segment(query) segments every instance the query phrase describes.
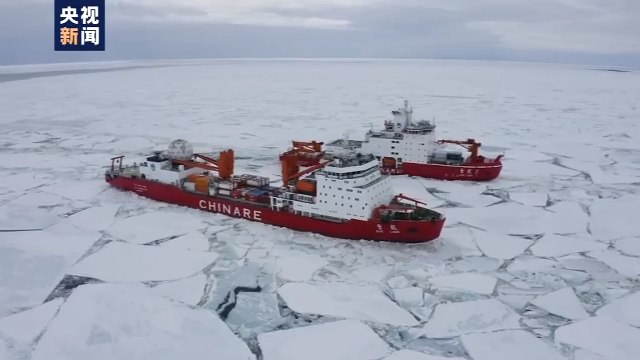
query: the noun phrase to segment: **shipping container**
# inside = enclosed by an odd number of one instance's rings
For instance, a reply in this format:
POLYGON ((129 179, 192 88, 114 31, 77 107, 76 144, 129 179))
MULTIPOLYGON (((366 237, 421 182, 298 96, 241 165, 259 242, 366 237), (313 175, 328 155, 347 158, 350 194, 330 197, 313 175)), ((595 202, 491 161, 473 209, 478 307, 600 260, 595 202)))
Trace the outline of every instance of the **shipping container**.
POLYGON ((395 167, 396 165, 396 159, 394 158, 389 157, 385 157, 383 158, 382 159, 382 165, 385 167, 395 167))
POLYGON ((236 189, 231 192, 231 196, 235 198, 240 198, 242 196, 242 192, 241 191, 236 189))
POLYGON ((245 197, 246 200, 254 202, 257 202, 258 199, 257 196, 249 194, 246 194, 245 197))
POLYGON ((196 191, 196 184, 193 182, 185 182, 184 184, 184 188, 188 191, 196 191))
POLYGON ((220 189, 231 190, 233 190, 237 188, 237 183, 233 182, 221 182, 219 186, 220 189))
POLYGON ((209 195, 214 196, 216 196, 218 193, 218 189, 216 188, 209 188, 209 192, 208 190, 209 195))
POLYGON ((219 191, 218 189, 218 192, 220 195, 229 196, 231 195, 231 191, 229 190, 224 189, 220 189, 219 191))

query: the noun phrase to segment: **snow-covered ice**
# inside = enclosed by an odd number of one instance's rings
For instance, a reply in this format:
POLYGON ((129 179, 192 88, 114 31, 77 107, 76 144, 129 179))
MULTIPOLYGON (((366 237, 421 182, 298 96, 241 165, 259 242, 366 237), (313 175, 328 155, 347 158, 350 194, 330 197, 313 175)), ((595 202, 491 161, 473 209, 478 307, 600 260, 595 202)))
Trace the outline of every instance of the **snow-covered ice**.
POLYGON ((69 273, 73 275, 88 277, 110 282, 136 282, 173 280, 182 279, 194 275, 215 262, 219 255, 214 253, 185 250, 177 250, 156 246, 137 245, 119 242, 111 242, 96 252, 86 257, 71 268, 69 273))
POLYGON ((424 326, 422 330, 424 335, 429 338, 449 338, 467 334, 520 328, 519 322, 520 316, 499 301, 494 299, 488 299, 484 300, 479 300, 463 302, 456 302, 441 304, 437 305, 431 318, 424 326))
MULTIPOLYGON (((297 335, 324 325, 304 341, 319 355, 386 360, 498 359, 502 356, 557 358, 552 347, 572 360, 622 360, 638 354, 637 280, 640 275, 640 232, 635 225, 640 201, 636 98, 640 98, 637 76, 558 65, 428 61, 290 61, 155 61, 181 67, 149 68, 145 62, 127 62, 147 69, 33 78, 0 84, 0 263, 0 360, 28 359, 40 332, 45 332, 31 360, 89 358, 209 358, 225 345, 217 343, 211 325, 225 332, 220 341, 238 345, 241 360, 253 358, 246 346, 229 332, 230 327, 257 352, 266 353, 260 334, 291 334, 284 346, 272 342, 269 354, 283 353, 307 359, 311 351, 295 352, 297 335), (112 155, 126 155, 125 162, 139 161, 152 150, 162 150, 174 138, 188 139, 199 152, 214 153, 229 147, 237 152, 236 170, 279 178, 277 155, 294 140, 330 141, 346 134, 356 141, 373 124, 376 128, 403 99, 393 94, 408 95, 418 118, 437 118, 439 138, 475 138, 483 143, 482 154, 505 154, 502 176, 491 182, 439 181, 401 176, 391 178, 395 191, 422 200, 448 216, 441 238, 431 243, 407 245, 330 239, 160 203, 108 187, 102 177, 112 155), (60 81, 102 84, 90 93, 72 85, 59 92, 60 81), (113 283, 146 283, 142 284, 84 285, 86 276, 113 283), (89 286, 108 286, 89 301, 83 292, 89 286), (185 344, 170 334, 183 325, 187 330, 185 344), (503 337, 524 350, 513 356, 503 337), (469 345, 472 338, 485 339, 480 350, 469 345), (340 284, 344 291, 319 291, 340 284), (423 78, 425 74, 433 85, 425 90, 423 78), (127 335, 106 332, 120 327, 127 335), (206 78, 225 89, 217 92, 206 78), (130 286, 145 294, 132 295, 130 286), (158 301, 160 308, 144 305, 158 301)), ((0 74, 75 68, 114 67, 108 63, 0 68, 0 74)))
POLYGON ((221 359, 238 360, 251 360, 255 359, 246 344, 236 337, 222 321, 214 313, 200 309, 192 309, 184 305, 151 294, 150 290, 139 284, 101 284, 99 285, 85 285, 76 289, 66 301, 43 335, 33 353, 33 360, 75 360, 92 359, 99 360, 126 359, 145 359, 174 360, 178 358, 201 359, 210 359, 213 354, 221 359))
POLYGON ((472 273, 463 273, 459 274, 447 275, 429 278, 429 281, 434 289, 453 289, 471 292, 483 295, 491 295, 494 291, 497 282, 496 278, 487 275, 472 273))
POLYGON ((278 289, 278 293, 290 309, 298 313, 303 314, 323 315, 341 318, 353 319, 400 326, 414 326, 419 324, 411 314, 394 303, 376 286, 360 286, 341 283, 319 283, 315 284, 307 283, 287 283, 278 289))
POLYGON ((391 348, 370 328, 361 322, 354 320, 344 320, 293 329, 265 333, 258 335, 258 341, 264 360, 324 360, 328 359, 351 360, 379 360, 391 352, 391 348))
POLYGON ((555 349, 530 333, 523 330, 506 330, 487 333, 479 333, 464 335, 460 338, 464 346, 473 360, 511 360, 515 359, 530 360, 568 360, 555 349))
POLYGON ((571 320, 581 320, 589 317, 589 315, 584 308, 572 288, 565 288, 535 298, 530 303, 552 314, 571 320))

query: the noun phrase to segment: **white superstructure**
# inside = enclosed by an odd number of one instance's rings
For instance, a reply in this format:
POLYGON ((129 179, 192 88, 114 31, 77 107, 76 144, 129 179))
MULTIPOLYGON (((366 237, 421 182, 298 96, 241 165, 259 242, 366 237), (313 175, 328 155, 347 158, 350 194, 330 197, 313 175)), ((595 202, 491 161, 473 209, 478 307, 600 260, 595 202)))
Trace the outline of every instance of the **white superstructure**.
POLYGON ((370 219, 375 208, 389 204, 394 196, 389 177, 381 174, 379 162, 373 155, 365 155, 351 153, 338 156, 332 156, 327 159, 330 163, 301 181, 312 184, 315 191, 306 193, 294 185, 287 186, 278 196, 272 196, 272 207, 277 210, 287 210, 307 216, 341 219, 354 219, 365 220, 370 219))
POLYGON ((327 153, 339 153, 344 152, 345 147, 367 153, 373 153, 380 160, 385 159, 399 165, 404 162, 419 163, 429 163, 441 157, 445 158, 452 155, 461 158, 462 154, 458 152, 445 151, 436 141, 436 126, 433 122, 426 120, 413 121, 413 108, 409 106, 408 101, 404 101, 404 107, 392 112, 393 119, 385 121, 383 129, 379 130, 369 130, 365 135, 364 141, 342 140, 334 141, 325 145, 327 153))

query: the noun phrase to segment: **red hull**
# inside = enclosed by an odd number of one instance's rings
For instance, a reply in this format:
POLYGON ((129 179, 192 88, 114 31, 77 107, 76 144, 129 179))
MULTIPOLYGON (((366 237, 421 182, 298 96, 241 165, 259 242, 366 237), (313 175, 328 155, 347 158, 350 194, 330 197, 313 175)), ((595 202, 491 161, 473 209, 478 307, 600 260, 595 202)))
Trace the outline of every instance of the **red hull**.
POLYGON ((486 181, 490 181, 495 179, 499 176, 502 169, 502 163, 498 161, 493 163, 472 164, 460 165, 426 164, 404 162, 400 167, 396 168, 383 167, 382 172, 388 175, 402 175, 415 176, 440 180, 486 181))
POLYGON ((186 192, 175 186, 138 178, 119 177, 111 178, 107 176, 106 181, 113 186, 122 190, 134 192, 141 196, 149 198, 154 200, 244 219, 299 231, 316 233, 330 237, 354 240, 366 240, 385 241, 405 243, 418 243, 430 241, 439 237, 445 222, 444 218, 437 221, 399 221, 395 220, 389 223, 384 223, 377 219, 368 221, 352 220, 340 223, 303 216, 287 212, 275 211, 266 206, 259 204, 221 196, 212 196, 202 195, 186 192))

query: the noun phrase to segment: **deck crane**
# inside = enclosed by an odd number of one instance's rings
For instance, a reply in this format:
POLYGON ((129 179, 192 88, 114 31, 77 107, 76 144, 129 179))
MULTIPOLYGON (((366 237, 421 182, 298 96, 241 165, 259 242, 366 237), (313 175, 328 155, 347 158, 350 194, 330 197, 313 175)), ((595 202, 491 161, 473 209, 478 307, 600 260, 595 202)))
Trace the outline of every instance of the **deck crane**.
POLYGON ((323 142, 312 141, 308 142, 300 141, 292 141, 292 147, 282 154, 281 153, 280 160, 282 161, 284 157, 293 156, 293 155, 298 156, 298 165, 303 166, 313 166, 319 163, 319 160, 324 157, 325 153, 322 149, 323 142))
POLYGON ((482 144, 477 142, 473 139, 461 140, 449 140, 444 139, 440 140, 436 140, 438 144, 454 144, 459 145, 463 147, 469 151, 471 155, 470 156, 469 162, 476 162, 479 158, 479 149, 482 144))
POLYGON ((222 151, 218 160, 202 154, 193 154, 192 160, 174 159, 171 161, 175 164, 183 165, 188 168, 194 168, 194 167, 217 172, 219 177, 226 180, 232 177, 234 170, 234 163, 235 161, 233 149, 227 149, 229 150, 222 151))
POLYGON ((331 160, 322 160, 317 164, 300 171, 299 159, 299 155, 295 154, 283 155, 281 156, 282 174, 282 182, 285 187, 292 185, 292 181, 296 181, 295 185, 298 190, 303 192, 312 193, 316 193, 316 187, 315 183, 300 178, 305 175, 312 173, 324 167, 333 161, 331 160))

